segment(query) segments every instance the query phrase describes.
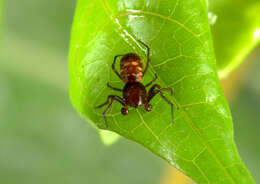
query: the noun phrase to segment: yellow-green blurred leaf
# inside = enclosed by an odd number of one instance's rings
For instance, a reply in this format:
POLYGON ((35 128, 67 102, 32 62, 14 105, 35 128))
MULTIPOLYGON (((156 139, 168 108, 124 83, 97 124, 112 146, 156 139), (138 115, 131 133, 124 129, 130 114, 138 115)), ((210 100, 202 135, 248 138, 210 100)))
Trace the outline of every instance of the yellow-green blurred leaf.
POLYGON ((234 1, 230 0, 209 0, 209 11, 217 16, 217 21, 212 27, 212 31, 215 50, 217 62, 219 77, 223 78, 227 77, 229 73, 239 66, 241 62, 245 61, 245 58, 260 41, 260 0, 238 0, 234 1))
POLYGON ((114 143, 118 140, 120 136, 117 134, 113 132, 105 130, 99 130, 100 137, 103 143, 108 146, 113 144, 114 143))

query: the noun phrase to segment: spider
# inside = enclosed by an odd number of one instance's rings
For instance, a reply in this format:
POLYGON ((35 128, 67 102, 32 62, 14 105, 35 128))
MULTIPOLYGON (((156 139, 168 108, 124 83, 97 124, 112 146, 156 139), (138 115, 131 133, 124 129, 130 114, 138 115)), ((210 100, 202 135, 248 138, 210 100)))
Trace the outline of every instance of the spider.
POLYGON ((112 64, 112 69, 115 73, 125 84, 124 88, 122 89, 117 88, 113 87, 107 82, 107 86, 113 90, 122 92, 123 98, 119 96, 115 95, 109 95, 104 103, 95 107, 96 108, 100 108, 108 104, 108 105, 103 113, 105 124, 107 128, 108 126, 106 116, 107 113, 111 108, 114 102, 114 101, 118 101, 123 106, 120 112, 124 115, 127 115, 129 111, 128 110, 128 106, 132 107, 137 108, 143 105, 146 111, 148 112, 152 110, 152 106, 149 102, 152 100, 155 95, 159 94, 163 100, 164 100, 171 106, 172 122, 174 122, 173 105, 163 94, 162 91, 167 91, 173 94, 173 90, 170 88, 162 88, 159 84, 154 84, 147 93, 146 88, 153 84, 157 78, 156 73, 153 80, 148 83, 144 85, 141 82, 141 81, 148 69, 150 64, 150 50, 149 46, 142 42, 143 41, 138 40, 141 44, 145 46, 147 50, 147 62, 145 67, 143 71, 141 58, 137 54, 133 53, 128 53, 124 55, 116 55, 112 64), (120 63, 120 74, 115 68, 115 64, 118 57, 122 56, 120 63))

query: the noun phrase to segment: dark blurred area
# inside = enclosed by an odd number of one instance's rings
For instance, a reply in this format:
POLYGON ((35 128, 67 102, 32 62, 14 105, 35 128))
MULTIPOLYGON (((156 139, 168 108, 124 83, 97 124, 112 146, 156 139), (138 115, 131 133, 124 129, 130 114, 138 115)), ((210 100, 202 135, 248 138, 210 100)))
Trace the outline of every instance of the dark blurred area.
MULTIPOLYGON (((11 184, 33 184, 37 183, 60 184, 104 184, 142 184, 146 183, 153 184, 159 183, 166 163, 139 145, 122 138, 115 144, 109 147, 103 145, 96 130, 79 116, 73 108, 69 100, 68 89, 67 59, 69 44, 70 32, 76 1, 72 0, 46 0, 42 1, 28 0, 5 0, 3 7, 3 25, 1 29, 1 40, 2 44, 0 58, 0 183, 11 184)), ((237 144, 242 157, 258 182, 260 182, 260 148, 258 134, 260 130, 260 117, 258 113, 260 105, 260 75, 259 71, 260 63, 255 61, 260 59, 260 53, 255 51, 251 59, 252 65, 232 105, 232 110, 237 144)))

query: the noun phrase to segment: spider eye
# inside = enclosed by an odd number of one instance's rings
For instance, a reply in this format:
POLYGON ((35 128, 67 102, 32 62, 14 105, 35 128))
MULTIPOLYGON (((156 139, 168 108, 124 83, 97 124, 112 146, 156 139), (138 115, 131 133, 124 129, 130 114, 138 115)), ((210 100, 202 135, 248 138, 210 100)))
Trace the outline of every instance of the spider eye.
POLYGON ((146 111, 148 112, 152 110, 152 105, 150 104, 145 104, 145 106, 144 106, 146 111))
POLYGON ((127 107, 123 107, 121 110, 121 112, 123 115, 127 115, 128 113, 129 112, 127 107))

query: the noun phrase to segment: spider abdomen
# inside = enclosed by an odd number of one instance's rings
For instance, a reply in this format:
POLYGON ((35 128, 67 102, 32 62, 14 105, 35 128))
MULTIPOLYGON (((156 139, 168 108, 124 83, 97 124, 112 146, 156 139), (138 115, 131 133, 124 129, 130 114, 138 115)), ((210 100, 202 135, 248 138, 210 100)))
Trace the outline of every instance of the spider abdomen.
POLYGON ((120 62, 121 77, 123 81, 123 82, 127 83, 128 82, 139 82, 142 80, 143 74, 142 62, 140 57, 136 54, 132 53, 130 53, 123 56, 120 62))

